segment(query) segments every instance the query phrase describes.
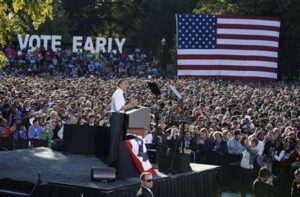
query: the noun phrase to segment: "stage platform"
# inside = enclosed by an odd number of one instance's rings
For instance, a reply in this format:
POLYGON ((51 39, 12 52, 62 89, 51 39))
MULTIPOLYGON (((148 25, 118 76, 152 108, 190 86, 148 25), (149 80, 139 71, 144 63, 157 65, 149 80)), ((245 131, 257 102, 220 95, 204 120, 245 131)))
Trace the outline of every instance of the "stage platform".
MULTIPOLYGON (((140 185, 138 177, 106 183, 92 182, 90 178, 90 171, 92 167, 106 167, 106 164, 94 156, 89 156, 69 154, 66 155, 48 148, 42 148, 24 149, 4 152, 0 152, 0 189, 5 189, 9 183, 9 188, 18 188, 18 191, 25 190, 26 185, 29 186, 37 182, 37 174, 40 173, 42 183, 36 192, 37 196, 46 197, 66 197, 70 196, 75 197, 124 197, 122 196, 134 197, 140 185)), ((156 197, 201 197, 216 197, 220 195, 220 168, 215 166, 196 164, 191 164, 192 170, 191 172, 168 176, 157 171, 157 175, 154 177, 155 181, 153 190, 156 197)))

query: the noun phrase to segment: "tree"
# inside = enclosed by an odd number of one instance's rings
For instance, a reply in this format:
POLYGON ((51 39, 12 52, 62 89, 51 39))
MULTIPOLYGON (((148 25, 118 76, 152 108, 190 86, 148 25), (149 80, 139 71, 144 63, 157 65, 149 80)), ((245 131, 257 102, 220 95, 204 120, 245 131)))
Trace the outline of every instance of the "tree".
POLYGON ((15 34, 16 32, 21 33, 29 29, 36 29, 49 18, 52 19, 53 13, 52 4, 52 0, 29 0, 31 1, 25 0, 0 0, 0 67, 2 67, 7 60, 2 50, 2 47, 6 46, 15 34))
POLYGON ((197 14, 213 14, 217 15, 226 14, 236 14, 239 10, 239 4, 236 2, 228 0, 199 0, 196 7, 193 12, 197 14))
POLYGON ((174 50, 176 47, 176 39, 173 38, 176 34, 176 25, 175 14, 180 13, 189 13, 193 10, 196 5, 196 0, 151 0, 153 1, 145 0, 140 0, 139 6, 142 11, 142 16, 136 24, 135 31, 131 32, 127 32, 131 42, 134 46, 138 46, 147 52, 152 54, 156 57, 160 56, 162 52, 161 40, 165 38, 166 42, 165 51, 169 53, 165 55, 165 64, 174 63, 175 58, 171 58, 176 56, 176 50, 174 50))
MULTIPOLYGON (((156 57, 160 56, 161 48, 161 43, 162 38, 165 38, 167 42, 166 46, 168 51, 174 48, 176 43, 174 37, 176 29, 175 13, 182 13, 191 12, 194 8, 196 4, 197 0, 112 0, 77 0, 75 5, 73 0, 62 0, 62 4, 65 11, 69 18, 72 22, 70 28, 70 34, 88 36, 94 35, 113 36, 123 36, 127 38, 127 47, 130 48, 138 47, 147 53, 151 53, 156 57)), ((170 53, 167 58, 167 64, 171 61, 170 53)))
POLYGON ((63 43, 66 44, 70 44, 72 41, 72 35, 71 33, 74 22, 69 16, 64 9, 63 6, 62 2, 59 0, 53 0, 53 16, 52 14, 53 19, 45 21, 45 23, 41 24, 38 29, 30 33, 41 35, 61 35, 63 39, 63 43))
POLYGON ((74 35, 78 35, 89 36, 93 35, 95 36, 99 35, 110 36, 120 36, 126 34, 127 31, 133 30, 137 20, 140 18, 141 11, 138 6, 138 0, 77 0, 75 5, 74 0, 62 0, 62 5, 66 13, 72 21, 72 26, 69 27, 70 33, 74 35))

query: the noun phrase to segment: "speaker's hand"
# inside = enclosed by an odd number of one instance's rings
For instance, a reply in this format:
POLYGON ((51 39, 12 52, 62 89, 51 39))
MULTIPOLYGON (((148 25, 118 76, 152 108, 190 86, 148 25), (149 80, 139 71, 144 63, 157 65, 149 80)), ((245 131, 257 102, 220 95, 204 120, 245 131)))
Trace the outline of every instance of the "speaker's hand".
POLYGON ((129 106, 132 107, 137 107, 138 103, 136 100, 132 100, 129 102, 129 106))

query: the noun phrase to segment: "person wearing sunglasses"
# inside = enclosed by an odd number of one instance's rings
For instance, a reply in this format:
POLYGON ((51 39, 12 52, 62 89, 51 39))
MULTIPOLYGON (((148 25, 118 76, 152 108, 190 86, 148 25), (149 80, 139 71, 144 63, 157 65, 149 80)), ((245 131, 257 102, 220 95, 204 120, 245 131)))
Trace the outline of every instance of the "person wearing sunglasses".
POLYGON ((153 178, 152 174, 148 172, 145 172, 141 174, 140 177, 141 182, 141 186, 136 195, 136 197, 154 197, 154 196, 151 190, 153 186, 153 178))

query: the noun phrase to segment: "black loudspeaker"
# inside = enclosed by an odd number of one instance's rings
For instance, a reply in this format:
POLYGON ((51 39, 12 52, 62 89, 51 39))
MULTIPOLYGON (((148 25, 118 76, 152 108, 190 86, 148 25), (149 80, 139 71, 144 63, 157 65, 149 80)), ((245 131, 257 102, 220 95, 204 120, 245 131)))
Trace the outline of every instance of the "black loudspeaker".
POLYGON ((95 182, 101 182, 99 181, 108 182, 114 182, 116 179, 116 172, 115 168, 106 167, 104 168, 97 168, 93 167, 91 170, 91 180, 95 182))
POLYGON ((190 155, 186 154, 176 154, 174 158, 172 153, 171 155, 159 155, 158 158, 158 163, 159 171, 161 172, 174 173, 176 174, 181 173, 188 172, 192 170, 190 166, 190 155), (173 164, 172 162, 173 160, 173 164))

